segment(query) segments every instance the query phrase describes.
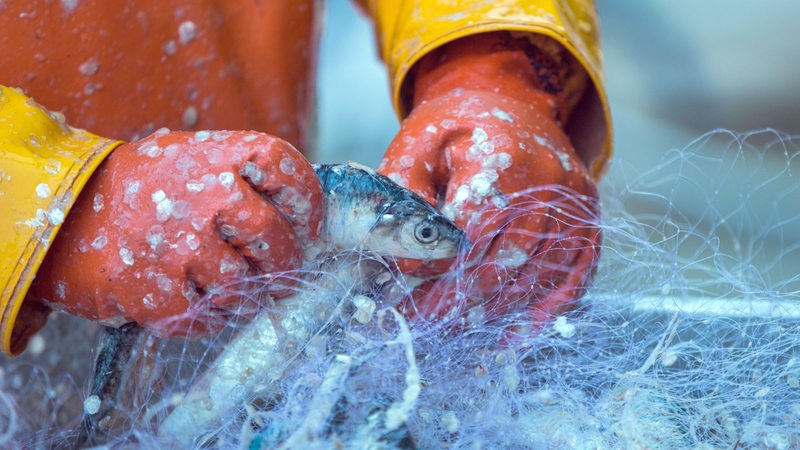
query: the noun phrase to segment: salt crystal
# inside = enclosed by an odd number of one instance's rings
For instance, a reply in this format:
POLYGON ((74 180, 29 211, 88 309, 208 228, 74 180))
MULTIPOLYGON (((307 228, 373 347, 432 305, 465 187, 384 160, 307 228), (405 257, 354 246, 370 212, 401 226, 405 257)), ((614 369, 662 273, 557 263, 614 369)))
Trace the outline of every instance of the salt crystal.
POLYGON ((201 181, 204 185, 205 187, 209 187, 217 184, 218 180, 217 176, 216 176, 212 174, 206 174, 201 177, 201 181))
POLYGON ((280 162, 279 167, 281 171, 285 174, 289 175, 293 175, 296 171, 296 167, 294 161, 289 158, 283 158, 280 162))
POLYGON ((56 297, 62 300, 65 299, 68 291, 68 287, 67 283, 61 280, 60 280, 56 282, 56 297))
POLYGON ((172 202, 172 207, 170 213, 171 216, 176 219, 182 219, 188 216, 192 210, 192 205, 188 201, 179 200, 172 202))
POLYGON ((253 185, 261 185, 266 181, 267 177, 266 173, 255 163, 251 161, 247 161, 242 167, 239 172, 241 176, 249 179, 253 185))
POLYGON ((460 427, 460 422, 455 413, 451 411, 448 411, 441 415, 441 420, 442 424, 447 431, 452 434, 458 432, 460 427))
POLYGON ((166 193, 162 190, 158 190, 151 195, 151 198, 154 203, 159 203, 165 199, 166 199, 166 193))
POLYGON ((493 154, 485 158, 484 167, 489 168, 506 169, 510 167, 512 163, 511 160, 511 156, 507 153, 501 153, 497 154, 493 154))
POLYGON ((221 185, 225 187, 229 191, 230 191, 235 180, 233 172, 224 172, 219 174, 218 178, 221 185))
POLYGON ((169 277, 165 275, 159 275, 156 279, 156 283, 159 289, 164 292, 171 292, 173 284, 169 277))
POLYGON ((95 58, 91 58, 79 65, 79 71, 82 75, 89 76, 95 75, 99 70, 99 61, 95 58))
POLYGON ((59 161, 55 159, 48 159, 45 163, 45 171, 49 174, 56 174, 61 171, 62 166, 60 161, 59 161))
POLYGON ((506 244, 507 247, 499 249, 496 256, 496 261, 509 268, 516 268, 525 264, 528 259, 528 254, 523 249, 511 244, 506 244))
POLYGON ((149 229, 146 238, 147 241, 150 245, 151 249, 155 250, 160 243, 165 239, 163 238, 164 228, 159 225, 155 225, 149 229))
POLYGON ((556 151, 556 154, 561 164, 563 169, 568 172, 572 170, 572 166, 569 155, 565 153, 560 151, 556 151))
POLYGON ((358 322, 364 324, 369 323, 376 308, 376 303, 370 298, 364 295, 358 294, 353 297, 352 302, 356 308, 356 312, 353 316, 358 322))
POLYGON ((191 233, 189 233, 186 237, 186 242, 190 249, 192 250, 196 250, 198 249, 200 245, 200 241, 195 234, 191 233))
POLYGON ((455 194, 453 198, 453 202, 458 203, 463 203, 469 199, 470 195, 470 190, 468 186, 462 185, 457 189, 455 194))
POLYGON ((408 168, 414 167, 413 166, 415 162, 415 158, 409 155, 405 155, 401 157, 400 156, 399 162, 401 167, 405 169, 410 169, 408 168))
POLYGON ((167 220, 171 216, 173 212, 173 202, 169 199, 164 198, 156 204, 156 219, 162 222, 167 220))
POLYGON ((107 237, 103 234, 101 234, 94 239, 91 244, 92 247, 97 250, 104 248, 108 241, 107 237))
POLYGON ((554 149, 552 145, 549 140, 538 135, 534 135, 534 139, 536 142, 538 144, 552 150, 554 149))
POLYGON ((76 9, 80 0, 61 0, 61 4, 64 9, 69 13, 70 13, 76 9))
POLYGON ((153 310, 157 307, 153 301, 153 295, 152 293, 148 293, 142 298, 142 302, 146 309, 153 310))
POLYGON ((153 144, 145 147, 141 150, 141 154, 142 153, 152 158, 153 158, 157 157, 161 155, 163 151, 162 150, 158 145, 153 144))
POLYGON ((557 332, 563 337, 568 339, 575 335, 575 326, 571 324, 567 323, 567 318, 563 316, 560 316, 555 319, 553 326, 553 329, 557 332))
POLYGON ((205 186, 202 182, 194 181, 188 181, 186 184, 186 188, 188 192, 197 193, 203 191, 203 190, 205 186))
POLYGON ((196 38, 197 34, 197 27, 195 23, 191 21, 185 21, 180 24, 178 29, 179 39, 182 44, 186 44, 190 42, 196 38))
POLYGON ((507 387, 511 390, 515 390, 519 386, 521 379, 519 375, 515 365, 509 365, 504 368, 504 381, 507 387))
POLYGON ((212 134, 208 131, 204 130, 201 131, 197 131, 194 136, 195 140, 198 142, 202 142, 208 140, 212 134))
POLYGON ((492 115, 501 120, 506 122, 513 123, 513 120, 509 114, 504 111, 500 110, 500 109, 496 107, 491 110, 492 115))
POLYGON ((65 218, 65 214, 63 210, 58 207, 54 207, 49 210, 47 214, 48 220, 51 225, 56 226, 62 224, 65 218))
POLYGON ((239 263, 238 265, 234 260, 233 262, 226 259, 223 259, 220 263, 220 273, 223 274, 234 271, 239 267, 239 263))
POLYGON ((125 193, 125 195, 132 195, 138 193, 141 185, 139 181, 135 181, 131 182, 129 180, 125 193))
POLYGON ((166 42, 162 48, 165 54, 169 55, 173 55, 176 53, 177 49, 177 45, 175 41, 174 40, 170 40, 166 42))
POLYGON ((119 251, 119 255, 121 258, 124 264, 131 266, 133 265, 134 261, 134 255, 132 251, 126 248, 122 247, 119 251))
POLYGON ((104 201, 103 196, 102 194, 96 193, 93 199, 93 209, 96 213, 103 209, 104 205, 104 201))
POLYGON ((432 125, 428 125, 425 130, 429 133, 437 133, 438 130, 436 126, 432 125))
POLYGON ((480 128, 475 128, 473 131, 472 137, 471 138, 474 143, 477 144, 487 141, 488 137, 488 135, 484 129, 480 128))
MULTIPOLYGON (((473 176, 470 182, 470 188, 474 194, 481 197, 485 197, 491 190, 492 186, 492 182, 491 177, 486 173, 482 172, 473 176)), ((497 178, 495 173, 495 179, 497 178)))
POLYGON ((36 194, 40 198, 46 198, 50 196, 52 192, 51 191, 50 187, 45 183, 40 183, 35 189, 36 194))

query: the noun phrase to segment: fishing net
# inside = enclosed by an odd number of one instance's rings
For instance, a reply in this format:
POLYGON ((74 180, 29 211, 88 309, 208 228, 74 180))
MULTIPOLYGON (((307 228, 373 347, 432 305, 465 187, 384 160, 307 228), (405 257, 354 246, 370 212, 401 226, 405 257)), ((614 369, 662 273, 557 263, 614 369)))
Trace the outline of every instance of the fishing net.
MULTIPOLYGON (((411 326, 394 310, 410 283, 395 270, 393 263, 366 255, 340 254, 295 275, 299 283, 294 299, 266 306, 273 316, 256 334, 250 322, 232 323, 223 334, 193 342, 144 340, 126 372, 125 389, 104 438, 112 448, 158 448, 175 438, 190 447, 217 448, 734 448, 800 448, 800 185, 795 178, 800 165, 798 139, 771 131, 740 134, 716 130, 680 149, 666 150, 661 161, 639 174, 619 161, 601 184, 604 240, 599 270, 578 311, 558 318, 530 338, 508 342, 503 326, 411 326), (176 416, 200 417, 224 402, 218 418, 201 427, 176 416), (246 359, 267 348, 267 365, 248 371, 246 359), (249 346, 237 347, 237 339, 250 332, 249 346), (278 344, 269 340, 272 332, 282 337, 278 344)), ((81 420, 100 327, 58 314, 21 357, 3 360, 0 372, 0 448, 67 447, 81 420)))

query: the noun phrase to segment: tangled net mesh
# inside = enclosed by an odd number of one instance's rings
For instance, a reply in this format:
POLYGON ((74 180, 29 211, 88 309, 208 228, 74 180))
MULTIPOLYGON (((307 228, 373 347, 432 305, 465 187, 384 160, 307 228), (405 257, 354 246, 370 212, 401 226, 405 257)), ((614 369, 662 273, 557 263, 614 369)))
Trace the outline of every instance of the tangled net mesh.
MULTIPOLYGON (((501 346, 502 326, 481 326, 457 331, 451 327, 410 327, 394 308, 407 283, 388 263, 365 255, 345 255, 298 275, 298 301, 315 306, 304 312, 316 325, 294 331, 290 316, 274 328, 293 336, 279 344, 280 359, 263 372, 247 373, 248 380, 224 395, 236 404, 209 427, 186 430, 165 425, 175 410, 188 404, 185 393, 193 389, 212 395, 206 378, 246 323, 231 323, 224 333, 197 341, 147 339, 129 365, 124 393, 106 438, 110 447, 162 448, 174 432, 187 432, 193 446, 207 448, 718 448, 800 448, 800 199, 798 138, 767 130, 744 134, 721 131, 710 132, 683 148, 669 151, 652 169, 639 174, 619 163, 601 185, 604 241, 598 273, 576 312, 560 317, 529 339, 501 346)), ((68 448, 79 427, 100 330, 96 324, 57 314, 21 358, 4 358, 0 374, 0 448, 68 448)), ((272 305, 273 314, 286 314, 286 309, 272 305)))

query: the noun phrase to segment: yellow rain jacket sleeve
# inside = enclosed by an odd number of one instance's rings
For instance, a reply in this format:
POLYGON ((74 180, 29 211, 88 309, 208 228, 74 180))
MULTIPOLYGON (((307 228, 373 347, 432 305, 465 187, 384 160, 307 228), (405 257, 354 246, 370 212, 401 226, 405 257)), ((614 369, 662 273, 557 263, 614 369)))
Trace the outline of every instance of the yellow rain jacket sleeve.
POLYGON ((84 185, 103 160, 120 142, 99 137, 82 130, 69 127, 55 114, 50 113, 16 89, 0 86, 0 212, 0 342, 3 352, 15 355, 25 348, 29 333, 12 333, 22 302, 50 244, 84 185))
POLYGON ((534 44, 539 45, 544 37, 559 44, 589 78, 589 86, 577 102, 566 128, 575 148, 596 178, 602 176, 611 153, 612 139, 610 110, 605 93, 601 64, 598 21, 593 0, 499 0, 485 1, 467 0, 463 1, 443 0, 360 0, 361 5, 373 19, 381 55, 387 66, 395 109, 402 119, 408 114, 403 99, 404 83, 413 65, 432 50, 449 42, 468 35, 501 30, 529 34, 534 44))

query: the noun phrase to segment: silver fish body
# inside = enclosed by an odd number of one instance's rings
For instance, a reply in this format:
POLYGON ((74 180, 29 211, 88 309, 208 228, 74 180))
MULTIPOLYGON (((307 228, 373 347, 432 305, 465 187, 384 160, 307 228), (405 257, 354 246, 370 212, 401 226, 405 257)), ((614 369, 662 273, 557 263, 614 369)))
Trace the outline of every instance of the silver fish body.
POLYGON ((367 167, 352 163, 316 165, 315 170, 321 182, 326 200, 325 228, 328 240, 341 249, 367 249, 379 255, 414 259, 431 260, 455 257, 461 251, 466 251, 470 245, 465 233, 420 196, 367 167))

